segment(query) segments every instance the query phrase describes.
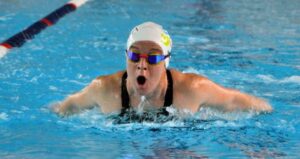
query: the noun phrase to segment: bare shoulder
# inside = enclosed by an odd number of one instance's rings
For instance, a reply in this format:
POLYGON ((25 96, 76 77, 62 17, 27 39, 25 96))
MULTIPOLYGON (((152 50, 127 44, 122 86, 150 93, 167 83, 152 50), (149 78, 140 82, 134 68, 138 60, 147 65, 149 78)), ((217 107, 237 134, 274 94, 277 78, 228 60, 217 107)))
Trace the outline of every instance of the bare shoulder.
POLYGON ((173 83, 174 89, 174 93, 179 96, 183 97, 187 100, 195 102, 192 104, 198 105, 204 101, 201 100, 205 100, 212 90, 216 90, 217 89, 221 91, 223 90, 223 88, 207 78, 201 75, 193 73, 184 73, 174 70, 172 70, 172 76, 174 80, 174 85, 173 83))
POLYGON ((120 71, 113 74, 108 75, 100 76, 93 80, 91 84, 91 87, 95 88, 95 90, 102 91, 111 91, 115 89, 120 87, 121 85, 121 81, 122 75, 123 75, 125 71, 120 71))
POLYGON ((187 89, 191 91, 192 90, 196 88, 198 88, 204 85, 206 85, 210 83, 212 83, 209 79, 201 75, 193 73, 184 73, 173 69, 171 70, 172 76, 172 77, 174 80, 174 86, 180 87, 181 90, 183 90, 187 89))
POLYGON ((197 112, 201 103, 203 103, 203 98, 205 95, 204 91, 205 92, 203 88, 208 84, 205 83, 209 83, 209 81, 206 77, 193 73, 183 73, 179 71, 175 70, 172 69, 171 72, 173 80, 173 89, 174 100, 173 102, 176 107, 180 109, 187 109, 191 111, 192 112, 197 112))

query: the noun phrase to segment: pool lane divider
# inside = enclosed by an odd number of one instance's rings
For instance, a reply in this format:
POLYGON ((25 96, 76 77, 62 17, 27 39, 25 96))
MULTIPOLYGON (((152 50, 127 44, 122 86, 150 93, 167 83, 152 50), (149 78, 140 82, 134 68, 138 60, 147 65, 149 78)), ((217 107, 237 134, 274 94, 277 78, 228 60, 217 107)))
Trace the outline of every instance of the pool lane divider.
POLYGON ((89 0, 72 0, 67 3, 61 7, 52 12, 48 15, 40 20, 36 22, 24 30, 18 33, 6 40, 0 44, 0 59, 6 55, 9 51, 11 49, 16 47, 20 47, 27 41, 33 39, 35 35, 39 34, 42 30, 46 29, 46 28, 55 24, 63 17, 69 13, 73 12, 74 11, 81 6, 87 2, 89 0))

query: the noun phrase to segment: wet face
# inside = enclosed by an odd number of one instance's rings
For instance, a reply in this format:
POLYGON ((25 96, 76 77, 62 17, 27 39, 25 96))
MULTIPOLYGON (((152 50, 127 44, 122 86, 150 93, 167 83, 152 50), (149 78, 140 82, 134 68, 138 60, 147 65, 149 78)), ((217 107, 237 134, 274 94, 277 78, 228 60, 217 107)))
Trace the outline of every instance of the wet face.
MULTIPOLYGON (((128 55, 127 58, 127 67, 128 79, 130 84, 135 91, 136 92, 140 95, 148 95, 154 92, 157 87, 158 87, 162 80, 162 74, 163 76, 166 70, 166 69, 163 61, 156 64, 152 65, 148 63, 146 58, 142 58, 137 62, 133 62, 128 59, 128 55)), ((148 54, 163 54, 163 52, 160 46, 153 42, 149 41, 140 41, 135 43, 130 47, 130 51, 137 53, 150 55, 148 54)))

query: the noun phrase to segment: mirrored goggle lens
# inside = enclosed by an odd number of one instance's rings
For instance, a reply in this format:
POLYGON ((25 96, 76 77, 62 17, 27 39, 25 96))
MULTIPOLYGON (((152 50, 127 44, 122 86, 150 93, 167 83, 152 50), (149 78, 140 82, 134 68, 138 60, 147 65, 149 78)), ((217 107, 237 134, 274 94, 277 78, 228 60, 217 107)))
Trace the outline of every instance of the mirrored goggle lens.
MULTIPOLYGON (((146 59, 149 64, 156 64, 162 61, 167 57, 169 56, 167 55, 168 56, 162 55, 148 55, 147 54, 146 59)), ((141 58, 141 54, 132 52, 133 51, 127 51, 128 58, 132 61, 135 62, 139 62, 140 58, 141 58)))
POLYGON ((129 51, 127 51, 128 58, 132 61, 135 62, 139 62, 140 58, 139 54, 129 51))
POLYGON ((165 56, 163 55, 149 55, 148 58, 148 63, 151 64, 156 64, 164 60, 165 58, 165 56))

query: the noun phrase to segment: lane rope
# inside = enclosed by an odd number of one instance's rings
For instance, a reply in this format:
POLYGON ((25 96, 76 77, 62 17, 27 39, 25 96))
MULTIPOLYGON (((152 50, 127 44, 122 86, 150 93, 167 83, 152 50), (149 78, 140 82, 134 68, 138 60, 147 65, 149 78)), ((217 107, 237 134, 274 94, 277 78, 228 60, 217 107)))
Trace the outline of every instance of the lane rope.
POLYGON ((45 17, 34 23, 27 28, 9 38, 0 44, 0 59, 6 55, 9 51, 11 49, 17 47, 21 47, 27 41, 32 39, 43 30, 57 23, 61 18, 70 13, 74 11, 81 6, 87 2, 89 0, 72 0, 67 3, 61 7, 52 12, 45 17))

